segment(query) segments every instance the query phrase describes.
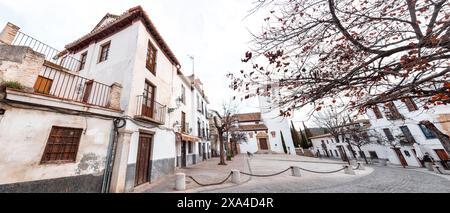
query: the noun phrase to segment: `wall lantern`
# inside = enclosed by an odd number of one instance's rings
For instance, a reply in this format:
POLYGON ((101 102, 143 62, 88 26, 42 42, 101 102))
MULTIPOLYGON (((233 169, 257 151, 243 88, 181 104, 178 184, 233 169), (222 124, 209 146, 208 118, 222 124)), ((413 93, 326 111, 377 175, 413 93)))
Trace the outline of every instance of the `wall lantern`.
POLYGON ((168 108, 168 113, 172 113, 173 112, 181 107, 182 99, 183 98, 179 97, 175 100, 176 106, 175 108, 168 108))

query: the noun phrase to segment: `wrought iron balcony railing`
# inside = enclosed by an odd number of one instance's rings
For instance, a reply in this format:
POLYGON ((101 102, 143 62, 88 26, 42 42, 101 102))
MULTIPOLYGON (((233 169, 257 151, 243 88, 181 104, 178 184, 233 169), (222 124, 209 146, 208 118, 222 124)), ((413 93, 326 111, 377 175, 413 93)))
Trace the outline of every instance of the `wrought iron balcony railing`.
POLYGON ((34 92, 40 94, 55 97, 63 100, 67 100, 97 106, 108 108, 110 103, 111 86, 89 79, 63 71, 59 70, 54 66, 47 62, 43 66, 43 67, 34 85, 34 92))
POLYGON ((19 46, 25 46, 29 47, 35 51, 44 55, 45 55, 45 60, 57 64, 66 69, 75 72, 79 71, 81 64, 79 60, 70 56, 61 56, 61 52, 54 48, 28 35, 19 31, 16 35, 15 39, 13 40, 12 45, 19 46))
POLYGON ((143 95, 139 96, 137 96, 137 104, 136 117, 140 119, 143 119, 160 124, 165 124, 165 119, 167 112, 167 107, 143 95))

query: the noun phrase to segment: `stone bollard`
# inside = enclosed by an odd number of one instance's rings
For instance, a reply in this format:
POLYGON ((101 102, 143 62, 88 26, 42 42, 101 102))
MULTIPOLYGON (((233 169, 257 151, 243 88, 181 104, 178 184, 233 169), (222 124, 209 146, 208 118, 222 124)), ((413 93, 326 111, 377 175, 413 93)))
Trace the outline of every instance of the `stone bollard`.
POLYGON ((301 175, 300 168, 298 167, 292 167, 292 176, 297 177, 301 177, 301 175))
POLYGON ((186 189, 186 175, 183 173, 177 173, 176 176, 176 187, 175 187, 177 191, 185 191, 186 189))
POLYGON ((351 165, 356 167, 358 164, 359 163, 355 160, 350 160, 350 163, 351 165))
POLYGON ((231 178, 232 183, 239 184, 240 184, 240 171, 238 170, 232 170, 232 180, 231 178))
POLYGON ((366 170, 365 167, 366 166, 362 163, 359 163, 359 170, 363 170, 362 171, 366 170))
POLYGON ((347 166, 349 165, 345 166, 345 171, 344 169, 345 173, 345 174, 352 175, 356 175, 355 171, 353 170, 352 166, 347 166))
POLYGON ((434 171, 433 165, 434 166, 432 162, 425 162, 425 167, 430 171, 434 171))

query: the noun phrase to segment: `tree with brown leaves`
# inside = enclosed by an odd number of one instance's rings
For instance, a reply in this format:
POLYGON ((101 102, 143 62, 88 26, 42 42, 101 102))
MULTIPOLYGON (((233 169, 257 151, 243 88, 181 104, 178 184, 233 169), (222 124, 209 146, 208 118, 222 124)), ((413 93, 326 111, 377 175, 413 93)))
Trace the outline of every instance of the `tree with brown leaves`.
POLYGON ((264 31, 254 35, 252 50, 246 53, 243 62, 250 65, 248 69, 228 76, 233 80, 232 88, 245 94, 246 98, 256 95, 263 95, 257 88, 268 82, 279 82, 282 96, 280 103, 284 114, 311 104, 317 112, 329 105, 335 104, 337 100, 345 99, 349 108, 363 112, 368 107, 376 104, 409 98, 420 100, 427 107, 436 104, 448 104, 450 99, 450 84, 448 80, 450 73, 450 3, 446 0, 364 0, 360 1, 346 0, 257 0, 258 5, 252 13, 262 8, 270 8, 270 13, 264 20, 264 31))

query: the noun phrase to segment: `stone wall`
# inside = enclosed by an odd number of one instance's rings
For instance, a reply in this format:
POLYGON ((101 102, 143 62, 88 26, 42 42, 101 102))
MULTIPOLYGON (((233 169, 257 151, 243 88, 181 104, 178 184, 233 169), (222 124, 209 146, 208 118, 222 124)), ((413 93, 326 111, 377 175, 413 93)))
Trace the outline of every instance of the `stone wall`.
POLYGON ((32 49, 28 47, 18 46, 4 45, 0 45, 0 83, 8 81, 12 81, 19 82, 23 86, 29 90, 32 90, 44 62, 45 56, 32 50, 32 49))

